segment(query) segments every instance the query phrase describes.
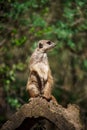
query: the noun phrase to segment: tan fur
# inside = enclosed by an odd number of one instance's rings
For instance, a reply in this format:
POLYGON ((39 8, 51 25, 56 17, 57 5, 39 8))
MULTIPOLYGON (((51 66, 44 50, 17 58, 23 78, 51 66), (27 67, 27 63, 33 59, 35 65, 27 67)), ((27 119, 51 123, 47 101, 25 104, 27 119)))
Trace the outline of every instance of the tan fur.
POLYGON ((51 71, 49 65, 47 56, 46 52, 55 46, 56 45, 52 42, 48 40, 42 40, 38 42, 38 46, 32 55, 30 59, 29 69, 30 71, 30 76, 27 83, 27 87, 26 88, 30 96, 30 97, 34 97, 41 96, 47 99, 48 100, 49 100, 53 97, 51 95, 53 83, 53 78, 51 74, 51 71))

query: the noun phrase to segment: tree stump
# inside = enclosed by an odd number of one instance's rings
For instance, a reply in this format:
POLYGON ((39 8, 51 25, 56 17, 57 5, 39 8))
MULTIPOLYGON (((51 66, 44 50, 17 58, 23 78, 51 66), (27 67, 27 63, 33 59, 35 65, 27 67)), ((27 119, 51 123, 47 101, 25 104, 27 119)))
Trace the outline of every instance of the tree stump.
POLYGON ((57 104, 56 104, 52 101, 49 102, 42 98, 38 97, 37 98, 33 98, 28 104, 25 104, 13 115, 12 116, 2 127, 1 130, 82 130, 82 127, 80 119, 79 108, 75 105, 68 105, 68 107, 67 108, 63 108, 61 105, 57 104))

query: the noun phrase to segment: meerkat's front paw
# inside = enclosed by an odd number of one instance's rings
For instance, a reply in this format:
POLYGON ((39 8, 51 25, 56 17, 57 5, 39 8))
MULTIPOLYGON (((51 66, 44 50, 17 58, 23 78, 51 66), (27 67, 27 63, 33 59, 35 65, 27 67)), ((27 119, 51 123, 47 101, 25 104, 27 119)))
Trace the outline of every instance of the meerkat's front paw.
POLYGON ((52 98, 50 94, 43 94, 42 97, 46 99, 48 101, 50 101, 52 98))

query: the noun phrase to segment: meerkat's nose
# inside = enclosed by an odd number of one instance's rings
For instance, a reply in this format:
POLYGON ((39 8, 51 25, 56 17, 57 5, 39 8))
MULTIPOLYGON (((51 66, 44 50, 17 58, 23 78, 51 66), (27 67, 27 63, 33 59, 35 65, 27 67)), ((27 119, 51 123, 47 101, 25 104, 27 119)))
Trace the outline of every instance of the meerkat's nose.
POLYGON ((55 43, 53 43, 54 48, 57 44, 55 43))

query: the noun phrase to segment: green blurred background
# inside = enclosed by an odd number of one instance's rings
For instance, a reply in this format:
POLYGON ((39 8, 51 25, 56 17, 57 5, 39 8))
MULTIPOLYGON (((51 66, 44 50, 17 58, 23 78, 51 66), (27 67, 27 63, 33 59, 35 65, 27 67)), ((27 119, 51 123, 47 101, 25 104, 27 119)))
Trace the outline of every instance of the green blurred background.
POLYGON ((87 121, 87 0, 30 0, 0 0, 0 126, 17 110, 25 103, 28 102, 29 97, 26 91, 26 85, 29 73, 28 66, 30 57, 37 45, 38 40, 47 39, 51 40, 57 44, 56 48, 48 53, 49 61, 52 72, 54 79, 54 87, 53 94, 61 105, 65 107, 70 103, 76 104, 80 106, 82 115, 81 118, 82 118, 86 129, 87 121))

